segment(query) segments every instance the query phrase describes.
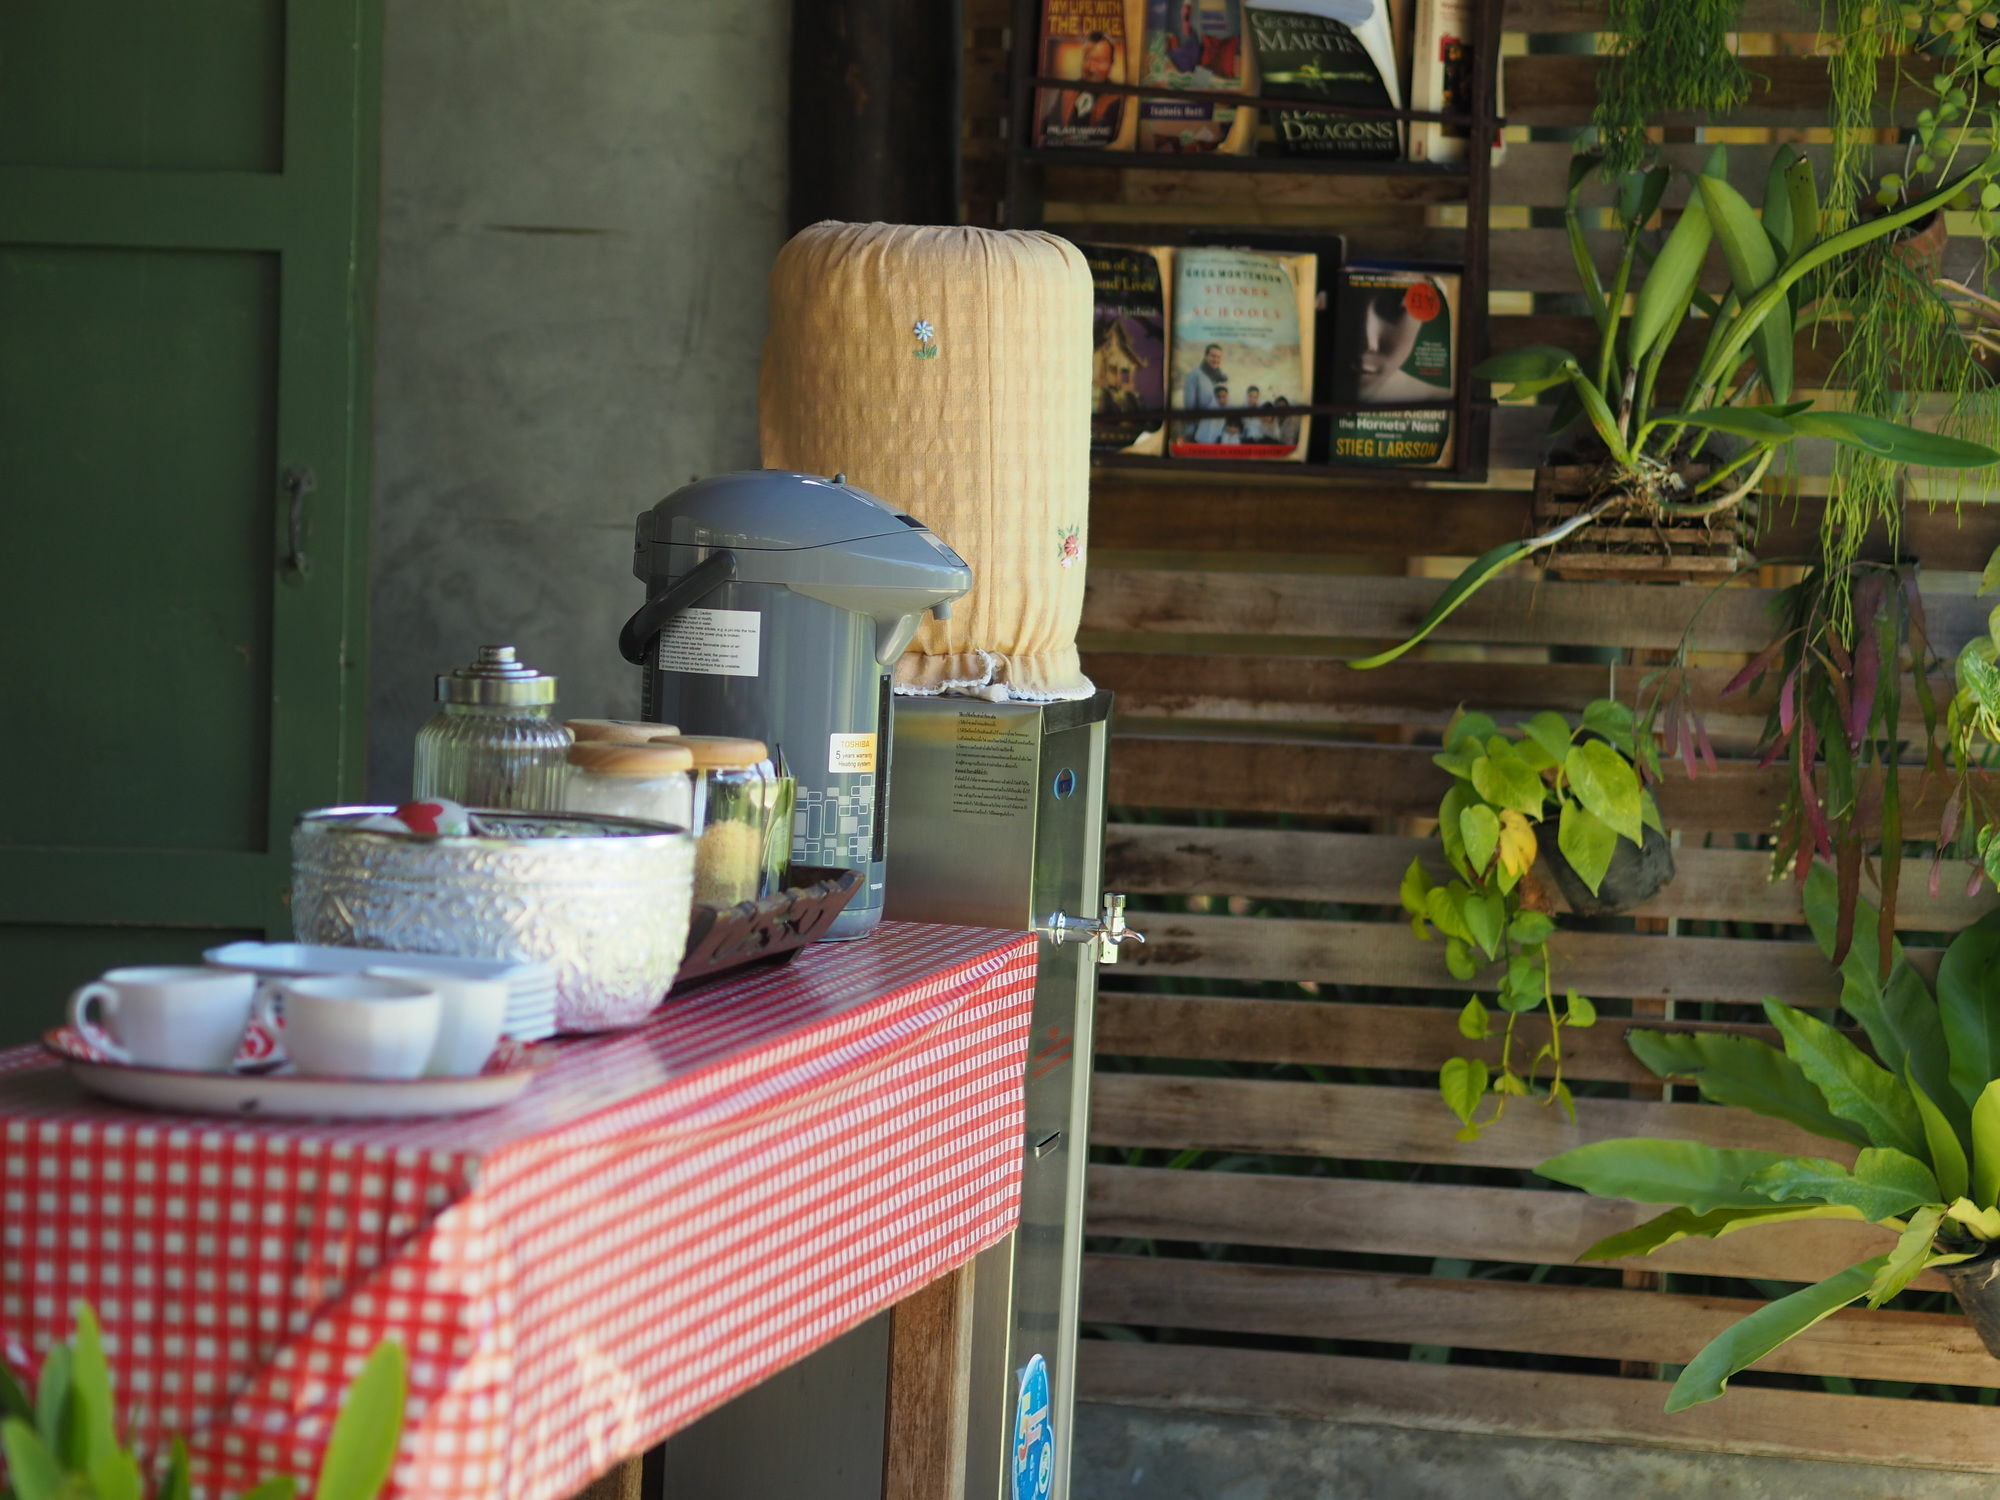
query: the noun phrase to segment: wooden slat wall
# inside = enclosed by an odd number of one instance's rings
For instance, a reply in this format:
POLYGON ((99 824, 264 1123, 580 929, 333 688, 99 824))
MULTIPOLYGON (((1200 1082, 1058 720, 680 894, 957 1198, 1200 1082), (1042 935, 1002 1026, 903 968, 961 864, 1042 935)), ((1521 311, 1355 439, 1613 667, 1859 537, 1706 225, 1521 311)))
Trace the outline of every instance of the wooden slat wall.
MULTIPOLYGON (((1493 475, 1481 487, 1425 488, 1163 471, 1097 471, 1084 647, 1093 678, 1118 692, 1106 885, 1132 893, 1148 943, 1108 973, 1099 1008, 1094 1144, 1124 1162, 1092 1168, 1088 1227, 1106 1246, 1086 1266, 1084 1318, 1156 1335, 1157 1341, 1088 1343, 1081 1392, 1090 1399, 2000 1472, 2000 1417, 1975 1406, 1828 1393, 1810 1376, 1994 1389, 2000 1372, 1955 1312, 1842 1313, 1763 1362, 1798 1388, 1737 1384, 1722 1402, 1667 1418, 1662 1381, 1617 1373, 1678 1364, 1750 1305, 1749 1295, 1653 1289, 1657 1276, 1813 1280, 1888 1245, 1872 1226, 1821 1222, 1674 1246, 1584 1285, 1542 1278, 1650 1211, 1557 1189, 1519 1171, 1568 1146, 1635 1132, 1828 1155, 1831 1144, 1743 1112, 1658 1096, 1611 1021, 1567 1041, 1569 1075, 1587 1090, 1575 1124, 1520 1102, 1476 1142, 1463 1142, 1427 1079, 1456 1051, 1459 984, 1395 911, 1397 880, 1413 857, 1437 864, 1434 841, 1413 834, 1446 785, 1424 746, 1460 703, 1508 715, 1624 697, 1702 608, 1697 693, 1725 762, 1692 783, 1673 773, 1658 795, 1679 842, 1679 876, 1622 931, 1566 930, 1554 943, 1560 982, 1680 1028, 1769 1034, 1749 1021, 1684 1020, 1695 1002, 1838 1004, 1838 983, 1802 930, 1794 887, 1771 882, 1759 847, 1782 797, 1780 775, 1747 759, 1769 702, 1718 697, 1735 661, 1766 642, 1777 576, 1750 577, 1728 591, 1513 579, 1487 589, 1414 658, 1368 675, 1339 659, 1405 633, 1443 585, 1426 552, 1468 556, 1523 533, 1541 418, 1509 409, 1495 422, 1493 475), (1192 1170, 1161 1165, 1179 1152, 1267 1158, 1256 1170, 1192 1170), (1550 660, 1563 647, 1620 647, 1618 664, 1550 660), (1450 1350, 1449 1362, 1411 1362, 1411 1345, 1450 1350), (1339 1353, 1300 1352, 1299 1340, 1332 1341, 1339 1353)), ((1051 169, 1046 221, 1062 224, 1292 224, 1339 227, 1358 254, 1457 253, 1461 233, 1437 219, 1435 183, 1159 170, 1051 169)), ((1569 145, 1516 139, 1495 179, 1493 344, 1560 341, 1562 319, 1528 315, 1525 294, 1570 289, 1562 236, 1525 213, 1560 204, 1569 145)), ((1944 653, 1986 628, 1986 607, 1941 573, 1977 571, 2000 540, 2000 508, 1912 509, 1901 544, 1929 568, 1928 622, 1944 653)), ((968 218, 991 223, 1000 179, 1007 13, 1002 0, 968 0, 968 218)), ((1510 40, 1505 94, 1516 125, 1577 125, 1589 115, 1594 58, 1528 54, 1510 40)), ((1767 86, 1734 125, 1792 127, 1822 117, 1825 67, 1812 56, 1755 56, 1767 86)), ((1806 556, 1814 549, 1828 455, 1806 450, 1801 472, 1766 500, 1764 557, 1806 556)), ((1900 926, 1951 932, 1991 906, 1955 863, 1929 898, 1919 864, 1905 881, 1900 926)), ((1594 0, 1506 0, 1514 33, 1592 31, 1603 23, 1594 0)), ((1748 0, 1746 25, 1811 34, 1818 10, 1786 0, 1748 0)), ((1904 782, 1909 835, 1935 831, 1941 797, 1913 770, 1904 782)), ((1800 344, 1801 381, 1823 379, 1836 343, 1800 344)), ((1734 174, 1760 184, 1767 147, 1735 151, 1734 174)))

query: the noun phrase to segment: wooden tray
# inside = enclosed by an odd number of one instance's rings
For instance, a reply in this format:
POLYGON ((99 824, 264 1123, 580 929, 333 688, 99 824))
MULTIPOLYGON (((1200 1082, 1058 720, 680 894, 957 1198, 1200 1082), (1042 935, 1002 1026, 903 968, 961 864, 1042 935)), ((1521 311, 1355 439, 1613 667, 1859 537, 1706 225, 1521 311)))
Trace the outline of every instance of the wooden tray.
POLYGON ((672 988, 679 989, 694 982, 756 962, 772 959, 785 960, 824 934, 861 886, 863 875, 857 870, 794 866, 786 872, 786 889, 762 899, 726 907, 700 904, 693 906, 687 949, 672 988))
MULTIPOLYGON (((1750 548, 1758 516, 1754 495, 1719 517, 1663 520, 1656 524, 1634 519, 1616 519, 1581 530, 1550 550, 1543 565, 1548 576, 1573 581, 1716 582, 1755 564, 1750 548)), ((1589 503, 1589 487, 1596 471, 1586 466, 1546 465, 1536 471, 1532 523, 1539 532, 1575 515, 1589 503)), ((1694 466, 1681 470, 1691 481, 1707 476, 1708 466, 1694 466)))

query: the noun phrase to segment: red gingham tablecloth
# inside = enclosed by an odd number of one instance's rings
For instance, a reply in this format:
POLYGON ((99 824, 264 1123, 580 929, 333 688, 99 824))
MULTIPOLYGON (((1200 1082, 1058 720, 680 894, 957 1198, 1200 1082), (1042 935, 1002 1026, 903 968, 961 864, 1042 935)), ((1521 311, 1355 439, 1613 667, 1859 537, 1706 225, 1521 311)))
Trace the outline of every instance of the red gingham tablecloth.
POLYGON ((272 1472, 313 1476, 342 1390, 378 1339, 401 1339, 411 1359, 409 1414, 391 1495, 440 1500, 555 1500, 1001 1239, 1017 1221, 1023 1124, 1021 1085, 1037 952, 1031 934, 888 923, 864 941, 813 946, 792 962, 675 997, 639 1030, 554 1043, 555 1063, 514 1106, 465 1118, 372 1124, 238 1122, 144 1113, 91 1098, 35 1047, 0 1052, 0 1356, 22 1375, 72 1326, 71 1304, 88 1299, 104 1322, 127 1438, 152 1453, 186 1433, 203 1493, 234 1495, 272 1472))

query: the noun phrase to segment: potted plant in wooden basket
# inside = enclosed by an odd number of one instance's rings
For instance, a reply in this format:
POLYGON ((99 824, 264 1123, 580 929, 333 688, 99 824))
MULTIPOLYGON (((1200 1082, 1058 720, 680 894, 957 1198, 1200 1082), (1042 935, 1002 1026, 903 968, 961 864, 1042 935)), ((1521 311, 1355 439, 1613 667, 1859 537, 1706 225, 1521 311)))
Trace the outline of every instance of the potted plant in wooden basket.
POLYGON ((1576 199, 1591 170, 1587 156, 1573 164, 1567 217, 1578 274, 1599 333, 1598 347, 1583 357, 1552 346, 1531 346, 1488 359, 1473 373, 1510 389, 1508 399, 1526 399, 1560 387, 1554 430, 1580 420, 1599 449, 1570 513, 1529 538, 1504 543, 1474 560, 1444 589, 1408 639, 1349 665, 1365 669, 1393 661, 1424 639, 1488 580, 1593 528, 1614 523, 1633 536, 1676 525, 1713 524, 1750 496, 1778 456, 1801 438, 1823 438, 1895 463, 1972 469, 2000 461, 2000 453, 1976 443, 1793 398, 1793 341, 1800 311, 1829 267, 1862 247, 1937 209, 2000 170, 1998 156, 1907 206, 1830 235, 1821 233, 1812 163, 1787 146, 1774 158, 1761 215, 1727 180, 1721 147, 1693 180, 1694 194, 1659 248, 1625 314, 1644 235, 1669 180, 1665 167, 1626 177, 1618 184, 1621 253, 1608 287, 1589 256, 1576 199), (1729 288, 1714 304, 1692 371, 1676 400, 1658 391, 1668 349, 1701 303, 1700 275, 1714 246, 1728 267, 1729 288))
MULTIPOLYGON (((1539 858, 1575 910, 1604 915, 1645 901, 1674 875, 1671 848, 1637 766, 1650 762, 1652 745, 1637 738, 1632 713, 1612 700, 1589 703, 1577 728, 1552 711, 1537 714, 1509 736, 1484 713, 1457 713, 1434 760, 1454 778, 1439 807, 1438 835, 1451 877, 1441 884, 1431 879, 1421 860, 1413 860, 1401 883, 1400 899, 1418 939, 1444 938, 1446 968, 1462 982, 1500 965, 1493 996, 1505 1019, 1497 1070, 1479 1057, 1453 1057, 1440 1069, 1440 1092, 1461 1121, 1460 1139, 1472 1139, 1502 1114, 1510 1097, 1532 1097, 1575 1113, 1563 1072, 1561 1032, 1594 1024, 1595 1007, 1573 989, 1565 990, 1560 1010, 1547 943, 1557 927, 1551 914, 1532 905, 1526 877, 1539 858), (1517 1060, 1517 1023, 1540 1009, 1548 1016, 1549 1035, 1522 1067, 1517 1060), (1491 1115, 1478 1117, 1489 1095, 1494 1101, 1491 1115)), ((1471 1041, 1493 1035, 1493 1016, 1476 994, 1460 1012, 1460 1032, 1471 1041)))
MULTIPOLYGON (((1655 1218, 1587 1248, 1579 1259, 1606 1260, 1641 1255, 1688 1236, 1711 1237, 1793 1220, 1840 1218, 1876 1222, 1895 1237, 1882 1253, 1761 1308, 1717 1336, 1688 1363, 1666 1399, 1670 1413, 1720 1396, 1729 1378, 1801 1331, 1859 1299, 1877 1308, 1931 1267, 1945 1275, 1989 1352, 2000 1358, 2000 912, 1961 931, 1944 953, 1934 994, 1891 938, 1894 960, 1886 980, 1878 978, 1872 941, 1858 941, 1843 967, 1842 1005, 1861 1027, 1872 1053, 1817 1017, 1769 998, 1764 1008, 1783 1041, 1782 1050, 1742 1034, 1633 1032, 1627 1038, 1640 1061, 1664 1078, 1692 1080, 1705 1098, 1782 1120, 1839 1144, 1840 1160, 1641 1137, 1596 1142, 1558 1155, 1536 1168, 1541 1175, 1597 1194, 1667 1207, 1655 1218)), ((1821 948, 1831 953, 1836 900, 1831 873, 1819 866, 1806 886, 1806 915, 1821 948)), ((1864 902, 1860 925, 1872 930, 1878 914, 1864 902)))

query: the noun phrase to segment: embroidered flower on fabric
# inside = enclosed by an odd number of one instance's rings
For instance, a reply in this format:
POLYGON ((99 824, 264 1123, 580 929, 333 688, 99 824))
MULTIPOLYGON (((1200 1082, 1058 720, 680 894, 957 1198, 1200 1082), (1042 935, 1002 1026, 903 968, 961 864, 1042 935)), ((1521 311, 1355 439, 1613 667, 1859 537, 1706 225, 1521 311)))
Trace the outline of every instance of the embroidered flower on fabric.
POLYGON ((935 327, 929 320, 919 319, 912 328, 912 334, 918 340, 919 346, 914 352, 917 358, 934 358, 938 351, 935 341, 936 335, 935 327))
POLYGON ((1058 528, 1058 561, 1060 566, 1066 569, 1072 567, 1082 555, 1082 547, 1079 534, 1080 526, 1072 525, 1066 528, 1058 528))

